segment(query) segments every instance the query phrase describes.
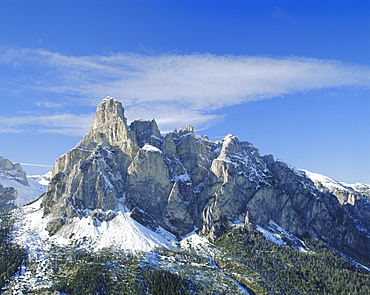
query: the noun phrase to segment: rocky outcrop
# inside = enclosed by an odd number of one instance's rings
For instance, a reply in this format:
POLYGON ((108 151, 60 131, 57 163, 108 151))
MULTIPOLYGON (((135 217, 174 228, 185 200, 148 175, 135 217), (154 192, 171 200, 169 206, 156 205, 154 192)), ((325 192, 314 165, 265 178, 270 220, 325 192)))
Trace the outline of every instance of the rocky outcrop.
POLYGON ((16 187, 30 187, 26 176, 26 172, 24 171, 19 163, 13 163, 9 160, 5 158, 0 156, 0 211, 11 209, 16 207, 15 201, 18 197, 19 193, 16 187))
POLYGON ((52 178, 43 201, 45 215, 52 215, 47 229, 52 233, 56 232, 67 222, 75 217, 81 217, 96 209, 111 210, 116 209, 119 201, 124 195, 126 186, 127 170, 138 151, 135 134, 127 125, 127 120, 124 116, 124 110, 121 103, 110 97, 106 97, 99 105, 90 130, 86 136, 77 144, 75 148, 58 158, 52 172, 52 178))
POLYGON ((4 187, 1 183, 0 186, 0 211, 4 211, 6 210, 15 208, 14 203, 14 202, 18 196, 18 194, 17 190, 13 187, 4 187))
POLYGON ((134 132, 139 146, 141 147, 146 143, 147 143, 155 147, 159 148, 161 143, 161 135, 156 122, 153 118, 153 120, 147 120, 140 119, 133 121, 130 125, 130 129, 134 132))
POLYGON ((250 143, 240 141, 232 135, 227 135, 223 140, 216 142, 210 141, 207 137, 196 134, 191 126, 171 132, 162 137, 155 120, 136 120, 128 126, 121 103, 110 97, 106 97, 98 107, 91 129, 76 147, 58 159, 53 170, 53 177, 43 201, 46 215, 52 215, 48 228, 51 233, 58 231, 62 226, 74 217, 81 217, 88 214, 101 220, 114 218, 114 212, 122 209, 131 211, 131 217, 153 230, 159 226, 180 236, 198 228, 200 233, 212 239, 219 237, 227 228, 228 223, 252 222, 261 226, 268 226, 272 222, 299 237, 311 236, 329 242, 333 245, 367 254, 370 249, 369 224, 360 220, 368 219, 370 209, 364 206, 357 210, 356 217, 361 223, 361 228, 351 214, 355 211, 347 210, 346 206, 352 202, 350 197, 343 197, 344 202, 332 192, 322 190, 303 172, 280 161, 275 161, 271 155, 260 156, 258 150, 250 143))
POLYGON ((26 172, 24 171, 19 163, 13 163, 9 160, 5 158, 0 156, 0 179, 7 180, 12 180, 16 181, 25 186, 29 186, 26 175, 26 172))

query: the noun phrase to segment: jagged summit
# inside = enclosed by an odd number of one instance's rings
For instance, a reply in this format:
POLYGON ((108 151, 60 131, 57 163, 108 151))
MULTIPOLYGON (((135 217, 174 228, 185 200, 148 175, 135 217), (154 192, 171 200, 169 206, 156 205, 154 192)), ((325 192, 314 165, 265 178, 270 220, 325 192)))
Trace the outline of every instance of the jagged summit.
POLYGON ((121 120, 125 123, 127 123, 127 119, 124 116, 124 109, 121 102, 118 101, 112 97, 108 96, 107 97, 102 100, 102 101, 97 107, 96 113, 91 128, 93 129, 97 128, 102 125, 108 123, 116 122, 117 120, 121 120))
POLYGON ((53 177, 43 201, 45 215, 49 221, 47 228, 52 235, 88 216, 97 222, 114 222, 120 212, 130 212, 130 217, 151 230, 165 229, 178 236, 183 236, 197 229, 199 233, 212 239, 220 236, 227 228, 227 223, 243 223, 247 220, 262 227, 267 227, 273 223, 299 237, 312 237, 329 241, 332 245, 367 254, 370 247, 368 222, 364 220, 370 210, 362 205, 363 198, 356 198, 353 206, 364 208, 353 210, 344 207, 331 192, 318 189, 306 174, 280 161, 276 161, 271 155, 262 156, 252 144, 229 134, 222 141, 212 142, 207 137, 195 133, 191 126, 171 132, 162 137, 155 120, 136 120, 128 126, 121 103, 108 96, 99 104, 91 129, 76 147, 58 159, 53 170, 53 177))

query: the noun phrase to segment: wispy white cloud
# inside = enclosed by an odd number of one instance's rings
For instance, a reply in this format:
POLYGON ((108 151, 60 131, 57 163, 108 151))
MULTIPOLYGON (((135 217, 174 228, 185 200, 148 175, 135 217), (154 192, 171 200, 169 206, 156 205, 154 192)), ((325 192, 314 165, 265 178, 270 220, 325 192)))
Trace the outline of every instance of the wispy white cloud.
POLYGON ((40 101, 35 102, 36 106, 44 108, 58 108, 63 107, 63 104, 61 103, 50 101, 44 100, 40 100, 40 101))
POLYGON ((293 19, 288 15, 281 9, 277 7, 276 9, 275 7, 275 10, 271 12, 271 15, 277 18, 289 20, 293 19))
POLYGON ((37 115, 33 115, 9 117, 1 116, 0 119, 0 133, 10 133, 33 132, 43 133, 62 134, 72 136, 82 136, 86 134, 92 121, 94 114, 81 115, 67 114, 56 114, 47 116, 37 115))
MULTIPOLYGON (((127 53, 113 54, 106 56, 68 56, 44 50, 16 49, 3 49, 0 53, 0 63, 19 69, 21 84, 17 86, 25 92, 30 91, 45 94, 50 94, 51 100, 42 102, 43 106, 63 105, 96 105, 102 98, 109 95, 121 100, 126 109, 126 114, 130 120, 140 117, 149 118, 156 118, 162 130, 171 129, 189 123, 199 127, 205 127, 221 118, 211 112, 228 106, 300 92, 334 88, 370 88, 370 67, 351 65, 339 61, 292 57, 273 58, 269 57, 219 56, 208 54, 197 54, 187 55, 165 54, 157 56, 147 56, 127 53), (27 74, 27 69, 33 74, 27 74)), ((74 120, 81 128, 70 125, 67 120, 61 120, 56 128, 43 128, 41 132, 64 132, 69 133, 70 129, 82 131, 91 124, 85 120, 74 120)), ((51 120, 48 116, 32 119, 37 120, 39 124, 56 124, 54 119, 61 115, 54 115, 51 120)), ((4 127, 17 129, 16 119, 13 125, 9 123, 4 127)))

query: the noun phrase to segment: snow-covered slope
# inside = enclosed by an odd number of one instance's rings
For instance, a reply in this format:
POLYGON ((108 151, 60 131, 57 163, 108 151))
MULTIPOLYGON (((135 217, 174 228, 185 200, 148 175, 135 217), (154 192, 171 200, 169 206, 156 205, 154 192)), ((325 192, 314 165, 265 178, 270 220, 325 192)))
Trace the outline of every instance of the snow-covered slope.
POLYGON ((119 206, 115 212, 111 212, 114 217, 108 221, 101 221, 92 218, 90 214, 86 214, 86 217, 81 218, 76 218, 55 235, 50 236, 45 229, 49 218, 43 216, 42 200, 40 199, 34 203, 19 209, 23 212, 17 225, 17 231, 15 235, 15 240, 23 246, 27 248, 33 254, 35 246, 38 249, 40 243, 49 241, 60 246, 72 245, 90 250, 96 251, 113 246, 119 249, 130 251, 149 251, 156 247, 165 247, 170 248, 177 247, 175 236, 159 227, 155 232, 143 226, 130 217, 130 213, 123 206, 119 206))
POLYGON ((315 185, 319 190, 324 192, 328 191, 336 196, 341 204, 342 205, 349 204, 354 205, 354 202, 359 198, 367 200, 369 203, 370 199, 370 185, 358 183, 354 184, 349 184, 342 182, 337 181, 329 177, 316 173, 311 172, 306 170, 300 170, 303 172, 313 181, 315 185))
POLYGON ((5 178, 0 178, 0 183, 5 187, 13 187, 18 191, 18 196, 13 203, 18 207, 22 206, 31 202, 35 200, 42 195, 45 191, 48 184, 50 180, 51 172, 46 173, 48 174, 42 175, 37 175, 27 176, 27 180, 29 185, 25 185, 21 183, 15 179, 12 179, 8 177, 4 179, 5 178))
POLYGON ((89 214, 81 219, 75 217, 73 222, 66 226, 53 237, 53 240, 60 245, 66 245, 72 243, 95 251, 113 246, 126 251, 143 251, 147 252, 157 247, 169 247, 171 248, 175 246, 175 236, 160 228, 155 232, 150 230, 131 218, 129 212, 121 211, 117 211, 115 216, 112 220, 106 221, 93 220, 89 214))

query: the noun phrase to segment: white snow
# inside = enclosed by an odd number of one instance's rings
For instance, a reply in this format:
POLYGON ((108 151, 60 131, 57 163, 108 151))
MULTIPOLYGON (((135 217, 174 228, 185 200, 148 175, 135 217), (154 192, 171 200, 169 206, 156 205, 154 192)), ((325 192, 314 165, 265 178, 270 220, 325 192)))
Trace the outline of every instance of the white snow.
POLYGON ((316 173, 311 172, 306 170, 300 170, 303 172, 314 182, 315 187, 321 190, 326 190, 336 195, 341 205, 345 205, 347 204, 354 205, 356 201, 360 198, 370 203, 370 186, 365 184, 355 183, 357 184, 349 184, 342 182, 337 181, 329 177, 316 173), (342 192, 345 194, 336 194, 342 192))
POLYGON ((60 245, 67 245, 71 243, 81 243, 78 245, 95 251, 112 246, 118 247, 123 250, 132 251, 142 251, 146 252, 150 251, 156 247, 163 247, 174 248, 176 237, 163 229, 159 229, 158 232, 154 232, 145 227, 131 218, 129 212, 116 211, 116 217, 109 221, 105 221, 93 220, 90 215, 81 219, 75 218, 72 223, 63 227, 52 239, 60 245))
POLYGON ((182 175, 177 175, 172 178, 171 181, 189 182, 191 181, 191 180, 188 174, 180 174, 182 175))
POLYGON ((40 176, 38 175, 31 175, 28 177, 33 178, 37 180, 39 184, 46 186, 48 186, 48 184, 49 184, 52 177, 52 171, 50 171, 45 174, 40 176))
POLYGON ((47 279, 50 278, 52 272, 48 255, 51 245, 49 242, 49 235, 45 228, 49 218, 43 218, 43 209, 40 208, 42 200, 41 198, 33 203, 24 207, 17 209, 16 214, 18 214, 19 219, 15 224, 15 232, 13 235, 14 242, 24 247, 29 256, 29 259, 35 263, 36 268, 31 270, 24 266, 22 266, 22 270, 18 276, 14 277, 14 280, 18 291, 14 291, 13 294, 23 294, 22 289, 25 288, 31 288, 33 291, 45 287, 49 287, 53 284, 47 279))
POLYGON ((300 170, 303 171, 315 184, 315 182, 319 182, 327 188, 330 189, 336 189, 340 190, 347 189, 347 186, 351 186, 349 185, 345 185, 341 183, 340 182, 326 176, 316 173, 311 172, 306 170, 300 170))
POLYGON ((115 246, 123 250, 132 251, 149 251, 156 247, 166 247, 171 248, 176 247, 176 237, 172 234, 162 228, 158 228, 157 232, 152 231, 142 225, 133 219, 127 209, 120 203, 115 211, 116 215, 112 220, 106 221, 93 220, 88 209, 86 212, 86 217, 80 218, 75 218, 68 224, 62 227, 61 230, 50 238, 45 228, 49 218, 42 218, 43 214, 43 208, 40 209, 41 199, 33 204, 24 207, 20 209, 23 216, 21 221, 18 226, 18 234, 16 240, 20 242, 24 246, 32 248, 41 241, 49 240, 61 246, 73 244, 82 248, 97 251, 105 247, 115 246))
POLYGON ((190 248, 188 247, 197 248, 195 247, 205 248, 209 247, 209 241, 205 238, 200 236, 194 231, 193 231, 183 238, 180 242, 180 246, 184 248, 190 248))
POLYGON ((199 254, 203 256, 211 258, 212 257, 214 257, 215 253, 219 254, 219 251, 215 249, 207 239, 198 235, 194 229, 194 231, 185 236, 180 242, 180 248, 192 250, 194 250, 199 254))
POLYGON ((302 253, 313 253, 313 252, 309 250, 305 243, 300 239, 294 235, 285 230, 277 224, 272 220, 269 220, 269 229, 267 230, 258 225, 256 226, 258 231, 262 233, 265 238, 280 246, 294 246, 295 249, 302 253))
POLYGON ((147 143, 145 143, 145 145, 141 148, 144 150, 151 152, 156 152, 162 154, 162 151, 159 149, 147 143))
POLYGON ((35 200, 41 196, 46 190, 48 184, 50 180, 51 172, 41 176, 39 175, 27 176, 27 180, 29 184, 29 186, 24 185, 14 180, 8 179, 0 179, 0 183, 5 187, 14 187, 18 193, 18 197, 15 199, 14 204, 19 207, 29 203, 35 200))
POLYGON ((44 210, 41 206, 42 202, 41 198, 29 205, 16 209, 15 213, 17 218, 15 225, 15 230, 13 237, 14 242, 24 247, 29 258, 37 267, 31 269, 24 265, 21 267, 21 271, 12 279, 11 285, 15 288, 13 294, 23 294, 22 291, 29 287, 33 290, 37 290, 44 287, 50 287, 52 284, 52 269, 49 258, 53 245, 66 246, 72 245, 76 248, 81 248, 96 251, 104 248, 113 246, 124 251, 128 251, 132 252, 141 251, 148 252, 157 247, 178 248, 178 243, 175 236, 162 228, 158 228, 156 232, 150 230, 137 222, 131 217, 129 212, 122 205, 117 208, 116 215, 112 220, 101 222, 97 220, 94 221, 90 215, 81 219, 75 218, 70 224, 65 226, 56 234, 50 237, 45 228, 51 217, 43 217, 44 210))
POLYGON ((359 183, 352 184, 348 184, 344 182, 340 182, 331 178, 318 173, 311 172, 306 170, 300 170, 303 172, 314 182, 319 182, 324 186, 329 189, 346 190, 370 190, 370 185, 359 183))
POLYGON ((278 245, 282 246, 286 246, 286 244, 283 240, 280 234, 274 233, 267 230, 266 230, 258 225, 257 226, 257 230, 262 233, 265 238, 269 240, 278 245))

